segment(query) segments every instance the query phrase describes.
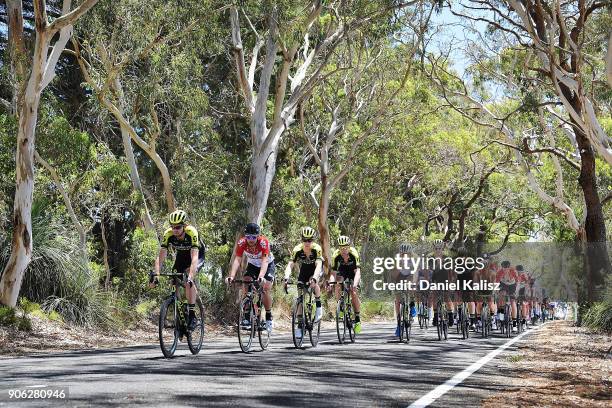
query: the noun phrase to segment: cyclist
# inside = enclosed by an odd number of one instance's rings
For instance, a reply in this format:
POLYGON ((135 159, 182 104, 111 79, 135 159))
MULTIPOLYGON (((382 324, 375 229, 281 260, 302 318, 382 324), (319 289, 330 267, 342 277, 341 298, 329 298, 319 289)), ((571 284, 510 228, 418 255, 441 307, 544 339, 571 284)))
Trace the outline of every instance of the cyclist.
MULTIPOLYGON (((316 307, 314 321, 317 322, 321 319, 323 313, 320 296, 321 296, 321 290, 318 284, 322 274, 322 249, 319 244, 313 242, 315 231, 312 227, 303 227, 301 230, 301 237, 302 243, 298 245, 293 249, 291 258, 285 270, 284 282, 285 290, 293 268, 298 262, 300 265, 298 282, 308 283, 313 290, 315 297, 316 307)), ((302 337, 301 333, 301 329, 297 328, 296 337, 302 337)))
MULTIPOLYGON (((437 238, 433 243, 433 254, 427 258, 435 258, 434 262, 428 262, 428 267, 432 269, 431 279, 432 283, 446 283, 450 281, 449 276, 451 271, 444 268, 444 261, 446 257, 444 252, 445 248, 445 244, 443 240, 437 238)), ((453 321, 453 310, 454 304, 450 296, 446 302, 448 321, 448 325, 452 327, 453 321)), ((437 312, 437 308, 434 309, 433 326, 437 325, 438 316, 437 312)), ((441 296, 441 291, 438 291, 438 295, 441 296)))
POLYGON ((530 304, 528 301, 530 294, 530 290, 529 284, 530 278, 528 272, 524 270, 524 265, 516 265, 517 278, 518 288, 518 295, 521 300, 521 308, 523 320, 524 322, 531 315, 530 310, 530 304))
MULTIPOLYGON (((417 276, 413 261, 411 260, 414 256, 414 248, 409 244, 404 243, 399 246, 399 252, 402 266, 407 266, 407 268, 402 268, 393 270, 390 277, 392 282, 396 282, 397 283, 403 280, 412 282, 416 281, 417 276), (408 258, 407 265, 404 265, 404 258, 408 258)), ((400 307, 402 291, 397 290, 395 294, 395 311, 397 320, 397 324, 394 336, 399 337, 401 332, 400 319, 401 321, 401 312, 400 307)), ((414 299, 411 299, 409 305, 411 317, 416 317, 416 309, 414 299)))
MULTIPOLYGON (((496 276, 496 281, 500 283, 500 291, 502 295, 510 296, 511 316, 513 320, 517 318, 516 290, 518 277, 515 269, 511 267, 511 262, 506 260, 501 263, 501 267, 496 276)), ((503 307, 501 307, 498 313, 502 314, 503 307)), ((502 297, 502 302, 506 303, 505 299, 502 297)), ((499 321, 503 321, 502 317, 499 321)))
MULTIPOLYGON (((336 249, 332 255, 332 269, 329 283, 337 282, 342 283, 345 279, 354 280, 350 289, 351 293, 352 304, 355 311, 355 325, 354 329, 356 334, 361 333, 360 310, 360 302, 357 291, 360 280, 361 271, 360 270, 360 262, 358 253, 356 249, 350 245, 350 237, 342 235, 337 238, 338 249, 336 249), (339 276, 343 280, 338 280, 339 276)), ((336 299, 340 299, 340 285, 336 285, 336 299)))
MULTIPOLYGON (((231 267, 229 275, 226 279, 228 284, 232 282, 242 262, 243 257, 247 257, 247 266, 244 277, 246 281, 257 280, 257 284, 263 284, 263 302, 266 313, 265 319, 268 332, 271 332, 273 327, 271 309, 273 301, 271 291, 272 286, 275 276, 275 265, 273 256, 268 239, 260 233, 260 228, 258 224, 254 223, 248 223, 244 229, 244 236, 237 241, 236 248, 235 258, 231 267)), ((242 323, 246 327, 251 324, 248 320, 242 323)))
POLYGON ((173 271, 187 275, 185 280, 185 288, 189 311, 188 326, 190 330, 194 329, 196 323, 195 312, 195 306, 197 295, 197 289, 194 283, 196 275, 204 262, 204 246, 200 243, 197 229, 190 225, 186 224, 187 219, 187 215, 185 211, 179 209, 171 213, 169 216, 170 227, 164 232, 158 256, 155 260, 154 266, 154 270, 150 278, 150 288, 157 284, 160 271, 160 267, 166 259, 169 247, 172 247, 176 253, 173 271))

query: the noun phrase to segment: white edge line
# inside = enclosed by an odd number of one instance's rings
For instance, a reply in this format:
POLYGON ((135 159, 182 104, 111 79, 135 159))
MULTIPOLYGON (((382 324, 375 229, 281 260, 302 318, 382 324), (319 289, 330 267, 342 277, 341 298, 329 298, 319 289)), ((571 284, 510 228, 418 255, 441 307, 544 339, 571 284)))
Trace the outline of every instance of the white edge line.
POLYGON ((437 399, 449 391, 462 382, 471 375, 506 349, 526 335, 526 334, 533 333, 545 325, 540 325, 532 330, 526 331, 515 337, 483 357, 478 360, 462 371, 458 373, 444 383, 440 385, 411 404, 408 408, 423 408, 428 406, 437 399))

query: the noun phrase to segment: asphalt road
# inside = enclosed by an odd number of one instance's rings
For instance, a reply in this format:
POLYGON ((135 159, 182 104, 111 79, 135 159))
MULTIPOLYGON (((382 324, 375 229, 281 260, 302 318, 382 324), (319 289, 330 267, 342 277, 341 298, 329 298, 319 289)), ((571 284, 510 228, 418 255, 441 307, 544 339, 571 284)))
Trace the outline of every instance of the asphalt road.
MULTIPOLYGON (((400 344, 392 337, 394 322, 364 324, 363 331, 354 344, 339 345, 332 326, 322 328, 320 345, 316 348, 294 349, 289 333, 274 332, 269 350, 261 352, 257 343, 253 353, 241 353, 236 337, 206 338, 202 352, 196 356, 191 355, 185 343, 180 345, 174 359, 164 360, 157 345, 90 351, 65 352, 27 357, 0 359, 0 406, 163 406, 302 407, 406 407, 507 341, 498 334, 486 340, 474 335, 464 342, 452 327, 448 341, 439 343, 434 327, 426 331, 415 328, 410 344, 400 344), (68 400, 15 401, 8 399, 8 390, 42 386, 69 389, 68 400)), ((493 359, 460 384, 433 402, 430 406, 449 407, 479 406, 481 399, 500 389, 503 379, 496 370, 497 359, 493 359)), ((502 359, 522 342, 531 340, 528 334, 497 357, 502 359)))

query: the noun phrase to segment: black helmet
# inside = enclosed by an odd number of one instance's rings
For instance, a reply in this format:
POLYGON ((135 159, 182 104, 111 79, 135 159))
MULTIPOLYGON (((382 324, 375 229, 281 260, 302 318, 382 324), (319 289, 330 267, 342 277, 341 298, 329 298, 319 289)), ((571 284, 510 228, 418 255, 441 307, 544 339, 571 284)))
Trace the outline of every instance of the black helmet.
POLYGON ((244 231, 245 234, 254 234, 259 235, 260 233, 260 228, 258 224, 254 223, 250 223, 246 224, 244 231))
POLYGON ((501 267, 504 268, 509 268, 511 264, 510 261, 505 260, 501 263, 501 267))
POLYGON ((515 269, 520 272, 521 271, 525 270, 524 269, 523 265, 517 265, 515 269))

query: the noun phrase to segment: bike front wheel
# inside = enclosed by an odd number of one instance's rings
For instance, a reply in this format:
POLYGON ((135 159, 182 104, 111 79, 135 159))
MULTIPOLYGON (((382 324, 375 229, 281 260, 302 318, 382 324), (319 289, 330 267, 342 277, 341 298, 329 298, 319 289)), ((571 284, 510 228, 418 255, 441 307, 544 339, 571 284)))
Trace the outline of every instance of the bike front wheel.
POLYGON ((240 311, 238 319, 238 338, 241 350, 246 353, 249 352, 255 335, 255 314, 253 304, 251 299, 247 297, 242 300, 240 306, 240 311))
POLYGON ((295 302, 293 307, 292 318, 292 334, 294 346, 297 348, 301 348, 303 343, 305 331, 304 323, 303 302, 301 298, 297 298, 295 302))
POLYGON ((347 329, 346 324, 346 320, 343 301, 342 299, 338 301, 336 312, 336 323, 338 339, 340 344, 344 344, 346 337, 346 333, 347 329))
POLYGON ((201 299, 198 297, 196 301, 195 310, 194 309, 196 322, 194 329, 189 332, 187 338, 189 348, 191 353, 195 355, 199 353, 202 347, 204 335, 204 308, 201 299))
POLYGON ((172 358, 177 348, 179 336, 179 322, 178 313, 175 300, 172 296, 163 302, 160 310, 159 325, 159 337, 160 347, 165 358, 172 358))

